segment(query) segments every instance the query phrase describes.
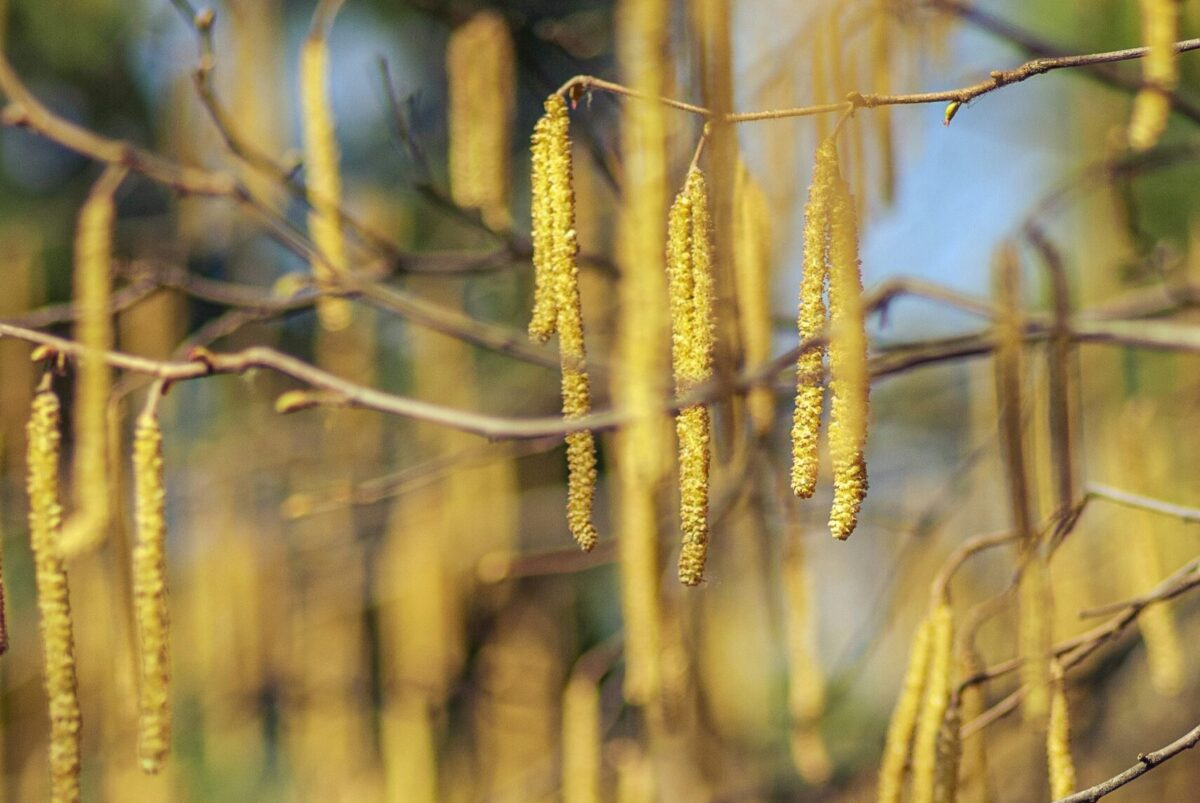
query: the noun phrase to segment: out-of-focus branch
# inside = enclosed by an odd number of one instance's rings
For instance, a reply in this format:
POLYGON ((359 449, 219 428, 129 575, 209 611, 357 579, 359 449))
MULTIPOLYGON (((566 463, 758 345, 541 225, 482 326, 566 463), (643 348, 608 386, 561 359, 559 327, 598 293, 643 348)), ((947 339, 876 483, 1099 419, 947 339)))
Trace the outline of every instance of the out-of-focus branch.
POLYGON ((1093 803, 1175 756, 1200 744, 1200 725, 1161 749, 1148 753, 1140 753, 1137 757, 1137 763, 1123 772, 1099 784, 1055 801, 1055 803, 1093 803))

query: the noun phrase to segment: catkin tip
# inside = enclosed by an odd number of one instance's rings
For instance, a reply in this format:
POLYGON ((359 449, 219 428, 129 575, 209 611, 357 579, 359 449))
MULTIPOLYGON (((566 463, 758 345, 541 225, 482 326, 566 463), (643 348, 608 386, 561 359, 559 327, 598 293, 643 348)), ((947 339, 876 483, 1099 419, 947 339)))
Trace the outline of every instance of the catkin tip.
POLYGON ((1056 660, 1052 660, 1050 666, 1052 690, 1047 737, 1047 754, 1049 775, 1052 797, 1056 799, 1069 796, 1075 789, 1075 770, 1070 751, 1070 737, 1069 710, 1065 693, 1065 679, 1061 664, 1056 660))

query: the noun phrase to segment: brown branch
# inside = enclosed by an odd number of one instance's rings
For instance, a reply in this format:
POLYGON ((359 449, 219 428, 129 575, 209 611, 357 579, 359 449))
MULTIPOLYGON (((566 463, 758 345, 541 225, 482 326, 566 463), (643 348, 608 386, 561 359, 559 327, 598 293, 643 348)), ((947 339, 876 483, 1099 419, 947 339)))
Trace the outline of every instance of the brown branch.
POLYGON ((1123 772, 1097 785, 1058 800, 1054 803, 1093 803, 1175 756, 1200 744, 1200 725, 1173 742, 1158 750, 1150 753, 1140 753, 1137 757, 1137 763, 1123 772))
MULTIPOLYGON (((843 102, 773 110, 724 114, 718 117, 722 123, 741 123, 811 116, 859 108, 951 102, 966 103, 996 90, 1055 70, 1073 68, 1095 68, 1100 65, 1143 58, 1150 51, 1146 46, 1096 53, 1035 58, 1011 70, 993 70, 987 79, 959 88, 920 93, 886 94, 851 92, 843 102)), ((633 89, 589 75, 577 75, 557 89, 557 94, 575 98, 587 91, 596 90, 631 97, 646 97, 633 89)), ((719 116, 709 108, 659 96, 657 101, 666 106, 713 119, 719 116)), ((1175 43, 1175 52, 1180 53, 1200 49, 1200 39, 1189 39, 1175 43)))

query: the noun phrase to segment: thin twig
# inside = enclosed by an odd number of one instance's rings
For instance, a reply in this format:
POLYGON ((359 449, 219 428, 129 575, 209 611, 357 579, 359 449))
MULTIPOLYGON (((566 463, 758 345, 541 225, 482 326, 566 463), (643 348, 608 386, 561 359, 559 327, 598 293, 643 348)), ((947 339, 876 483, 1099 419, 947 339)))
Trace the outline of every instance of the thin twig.
POLYGON ((1055 803, 1093 803, 1175 756, 1200 744, 1200 725, 1173 742, 1158 750, 1150 753, 1142 753, 1138 755, 1136 764, 1123 772, 1099 784, 1055 801, 1055 803))

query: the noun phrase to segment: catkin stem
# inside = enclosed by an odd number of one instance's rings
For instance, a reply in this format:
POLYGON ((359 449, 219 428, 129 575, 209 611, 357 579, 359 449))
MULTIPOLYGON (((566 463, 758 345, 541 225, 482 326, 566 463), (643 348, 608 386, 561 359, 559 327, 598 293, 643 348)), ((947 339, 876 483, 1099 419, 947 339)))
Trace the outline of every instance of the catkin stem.
POLYGON ((73 629, 66 571, 60 550, 62 511, 59 499, 60 406, 47 375, 34 399, 28 427, 28 479, 30 544, 33 555, 37 598, 44 655, 45 688, 49 704, 51 799, 56 802, 71 803, 79 799, 81 717, 77 692, 73 629))
POLYGON ((142 769, 149 774, 157 773, 161 768, 170 747, 171 721, 169 702, 170 662, 169 657, 169 626, 165 558, 165 493, 163 477, 162 438, 157 418, 150 410, 139 416, 133 443, 133 462, 135 486, 135 518, 137 530, 133 554, 133 588, 140 661, 138 749, 142 769))

